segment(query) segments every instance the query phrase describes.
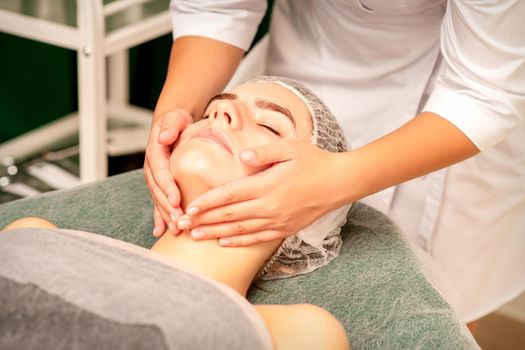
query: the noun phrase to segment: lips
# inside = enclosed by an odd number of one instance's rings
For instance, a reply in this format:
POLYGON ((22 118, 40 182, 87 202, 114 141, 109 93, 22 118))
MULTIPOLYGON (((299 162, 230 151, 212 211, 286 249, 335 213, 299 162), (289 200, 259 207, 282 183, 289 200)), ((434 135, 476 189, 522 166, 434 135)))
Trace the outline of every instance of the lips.
POLYGON ((214 142, 222 147, 231 154, 233 155, 233 151, 231 145, 231 143, 225 134, 220 130, 212 128, 205 128, 201 129, 194 134, 192 138, 201 138, 210 140, 214 142))

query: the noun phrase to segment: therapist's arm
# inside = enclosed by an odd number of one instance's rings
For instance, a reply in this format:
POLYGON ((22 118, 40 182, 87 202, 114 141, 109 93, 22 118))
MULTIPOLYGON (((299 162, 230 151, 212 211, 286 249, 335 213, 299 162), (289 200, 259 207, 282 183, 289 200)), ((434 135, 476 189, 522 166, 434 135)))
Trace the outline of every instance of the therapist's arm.
MULTIPOLYGON (((206 105, 211 97, 222 91, 234 72, 241 60, 244 52, 241 48, 212 39, 196 36, 185 36, 177 39, 173 42, 166 80, 156 106, 145 156, 144 169, 145 180, 150 190, 155 207, 154 212, 155 224, 154 235, 159 237, 166 229, 166 223, 170 223, 170 216, 176 219, 182 212, 180 208, 180 195, 169 169, 169 158, 173 144, 182 130, 194 120, 199 120, 206 105)), ((173 231, 177 229, 174 225, 170 225, 173 231)))
POLYGON ((184 36, 174 41, 172 46, 167 76, 156 106, 154 116, 155 120, 159 119, 159 115, 178 108, 186 110, 198 120, 210 98, 223 90, 235 71, 243 56, 244 52, 241 48, 213 39, 197 36, 184 36))
POLYGON ((423 112, 400 128, 375 141, 355 150, 341 154, 340 171, 339 181, 344 188, 348 189, 345 194, 339 195, 339 201, 346 202, 353 202, 373 193, 459 162, 477 154, 479 150, 469 138, 451 122, 434 113, 423 112))
POLYGON ((393 185, 455 163, 476 154, 478 149, 482 151, 489 149, 503 140, 516 128, 525 122, 525 23, 522 18, 525 11, 525 2, 518 0, 501 0, 497 2, 483 2, 472 0, 452 0, 447 2, 447 8, 441 28, 441 52, 444 64, 442 73, 436 81, 434 89, 420 115, 393 133, 354 152, 348 165, 355 162, 359 172, 382 171, 386 179, 374 179, 374 175, 367 181, 357 174, 361 179, 359 183, 366 187, 357 191, 374 193, 374 189, 384 188, 383 180, 393 185))

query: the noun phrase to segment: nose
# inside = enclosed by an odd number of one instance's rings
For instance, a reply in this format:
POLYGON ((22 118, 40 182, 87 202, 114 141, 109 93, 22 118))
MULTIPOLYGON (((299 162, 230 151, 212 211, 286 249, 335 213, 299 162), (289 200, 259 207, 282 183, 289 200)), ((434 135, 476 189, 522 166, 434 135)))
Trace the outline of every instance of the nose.
POLYGON ((216 109, 211 113, 211 117, 214 122, 222 123, 220 124, 224 127, 227 127, 234 130, 239 130, 242 126, 242 118, 239 110, 234 101, 228 100, 221 100, 216 103, 216 109))

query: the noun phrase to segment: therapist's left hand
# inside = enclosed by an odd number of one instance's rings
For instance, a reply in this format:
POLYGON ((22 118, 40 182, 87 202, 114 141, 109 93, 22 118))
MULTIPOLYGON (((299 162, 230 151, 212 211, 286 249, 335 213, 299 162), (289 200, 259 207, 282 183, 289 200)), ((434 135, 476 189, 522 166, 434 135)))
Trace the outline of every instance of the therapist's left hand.
POLYGON ((195 199, 187 208, 187 213, 179 218, 178 225, 180 229, 191 228, 192 237, 199 240, 217 238, 222 246, 245 246, 265 241, 284 238, 299 231, 326 213, 344 204, 344 200, 337 195, 341 193, 336 177, 340 176, 338 166, 341 154, 327 152, 311 144, 288 139, 241 152, 241 159, 246 165, 256 167, 274 165, 265 170, 212 189, 195 199))

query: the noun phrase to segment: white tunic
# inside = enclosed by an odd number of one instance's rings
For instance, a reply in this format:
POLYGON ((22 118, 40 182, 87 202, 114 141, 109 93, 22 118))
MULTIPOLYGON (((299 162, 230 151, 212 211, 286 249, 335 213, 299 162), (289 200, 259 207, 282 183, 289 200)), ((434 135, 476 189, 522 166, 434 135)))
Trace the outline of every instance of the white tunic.
MULTIPOLYGON (((267 65, 268 74, 288 76, 306 83, 328 104, 341 123, 352 148, 359 147, 401 126, 422 110, 434 112, 449 120, 467 135, 482 153, 464 162, 370 196, 362 200, 394 218, 407 237, 423 248, 437 260, 459 292, 461 313, 466 321, 474 320, 492 311, 525 290, 525 227, 525 52, 525 0, 480 1, 445 0, 276 0, 273 9, 267 65)), ((172 0, 174 38, 187 35, 207 36, 248 50, 266 8, 266 1, 260 0, 172 0)))

